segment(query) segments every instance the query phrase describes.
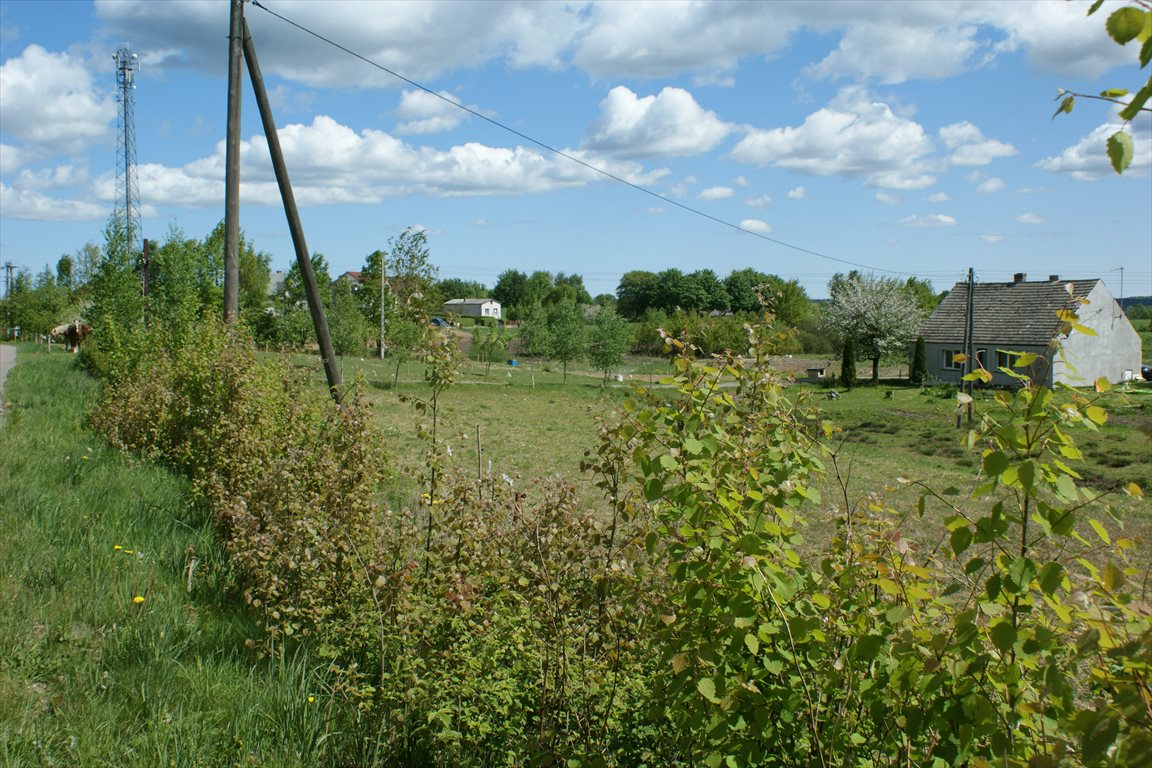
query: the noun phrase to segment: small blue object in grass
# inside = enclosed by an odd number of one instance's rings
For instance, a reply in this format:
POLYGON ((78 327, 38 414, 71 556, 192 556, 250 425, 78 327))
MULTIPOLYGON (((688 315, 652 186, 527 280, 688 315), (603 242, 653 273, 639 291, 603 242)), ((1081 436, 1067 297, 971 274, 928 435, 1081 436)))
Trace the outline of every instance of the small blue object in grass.
POLYGON ((511 359, 506 362, 510 366, 515 367, 519 366, 519 361, 515 359, 511 359))

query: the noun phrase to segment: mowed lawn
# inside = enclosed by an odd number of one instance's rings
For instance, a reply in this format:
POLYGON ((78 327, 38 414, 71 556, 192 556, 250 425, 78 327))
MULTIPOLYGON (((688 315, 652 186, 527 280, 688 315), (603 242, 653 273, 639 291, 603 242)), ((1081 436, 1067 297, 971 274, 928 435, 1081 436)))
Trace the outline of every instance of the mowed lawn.
MULTIPOLYGON (((797 394, 806 389, 819 400, 827 419, 841 428, 829 444, 836 457, 826 462, 829 472, 821 487, 822 505, 809 513, 813 539, 827 535, 846 506, 861 514, 881 500, 904 519, 902 535, 931 549, 946 539, 943 524, 951 505, 973 512, 982 506, 968 497, 975 485, 981 457, 965 448, 966 421, 957 429, 955 397, 949 391, 895 386, 863 387, 843 393, 839 400, 823 400, 824 390, 797 383, 789 388, 797 394), (923 520, 915 512, 924 489, 921 483, 938 492, 953 488, 960 493, 927 501, 923 520)), ((581 502, 595 507, 605 502, 579 467, 585 450, 596 447, 595 418, 632 393, 632 384, 658 382, 657 361, 636 361, 632 381, 604 386, 598 373, 570 374, 565 385, 555 365, 547 372, 539 364, 514 368, 494 365, 489 373, 476 364, 465 365, 457 384, 442 395, 440 430, 458 470, 474 476, 478 472, 506 475, 525 489, 537 481, 559 477, 577 486, 581 502), (483 455, 477 463, 477 428, 483 455)), ((1093 513, 1112 530, 1146 542, 1152 539, 1152 503, 1122 493, 1128 482, 1152 489, 1152 388, 1144 387, 1127 393, 1108 393, 1103 400, 1111 418, 1098 432, 1078 427, 1072 431, 1086 460, 1068 463, 1082 475, 1087 488, 1113 506, 1117 519, 1109 521, 1103 507, 1093 513)), ((425 450, 416 436, 417 413, 401 396, 426 397, 419 365, 404 365, 396 390, 391 388, 392 368, 385 361, 345 361, 346 381, 360 376, 360 388, 371 401, 390 444, 397 470, 419 471, 425 450)), ((977 412, 992 405, 990 393, 977 393, 977 412)), ((416 486, 408 482, 403 498, 415 498, 416 486)), ((319 368, 317 362, 297 358, 297 365, 319 368)))

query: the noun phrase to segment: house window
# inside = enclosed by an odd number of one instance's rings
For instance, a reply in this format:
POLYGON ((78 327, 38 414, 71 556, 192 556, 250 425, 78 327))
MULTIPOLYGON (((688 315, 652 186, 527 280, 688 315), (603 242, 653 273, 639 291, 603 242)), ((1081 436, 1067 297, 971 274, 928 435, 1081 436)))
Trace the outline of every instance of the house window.
POLYGON ((980 367, 987 368, 987 349, 978 349, 976 353, 976 359, 980 367))
POLYGON ((996 362, 997 368, 1011 368, 1011 356, 1006 350, 996 350, 996 362))
POLYGON ((961 354, 961 350, 957 349, 947 349, 942 351, 943 358, 942 369, 959 370, 963 369, 963 363, 956 359, 961 354))

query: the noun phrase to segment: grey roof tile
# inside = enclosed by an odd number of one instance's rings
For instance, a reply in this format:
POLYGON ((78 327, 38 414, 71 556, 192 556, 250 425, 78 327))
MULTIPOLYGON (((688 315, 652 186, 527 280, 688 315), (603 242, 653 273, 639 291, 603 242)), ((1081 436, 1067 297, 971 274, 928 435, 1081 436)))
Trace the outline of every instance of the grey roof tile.
MULTIPOLYGON (((974 302, 973 315, 974 345, 1047 345, 1059 330, 1058 310, 1080 306, 1073 300, 1085 297, 1100 281, 1094 280, 994 283, 975 283, 973 292, 974 302), (1069 284, 1073 287, 1071 296, 1066 288, 1069 284)), ((920 335, 928 342, 961 344, 963 340, 968 287, 966 281, 956 284, 921 328, 920 335)))

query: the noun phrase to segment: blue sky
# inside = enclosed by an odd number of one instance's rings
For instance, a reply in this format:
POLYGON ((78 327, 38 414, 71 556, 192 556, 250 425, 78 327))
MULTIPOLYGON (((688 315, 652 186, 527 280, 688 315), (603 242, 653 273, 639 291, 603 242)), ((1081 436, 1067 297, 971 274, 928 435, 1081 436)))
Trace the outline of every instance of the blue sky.
MULTIPOLYGON (((334 274, 360 267, 366 255, 411 225, 424 228, 440 275, 477 280, 491 287, 504 268, 581 273, 591 293, 613 292, 624 271, 711 268, 721 276, 745 266, 799 280, 814 298, 823 297, 831 274, 853 268, 928 278, 942 291, 973 267, 981 281, 1007 280, 1014 273, 1104 278, 1114 294, 1134 295, 1152 295, 1152 120, 1135 122, 1136 154, 1131 171, 1118 178, 1108 168, 1102 142, 1118 120, 1108 103, 1081 100, 1071 114, 1051 120, 1059 87, 1089 93, 1141 84, 1134 46, 1118 47, 1103 32, 1104 13, 1086 19, 1088 1, 932 2, 419 2, 261 0, 270 9, 458 103, 665 198, 643 194, 454 107, 294 28, 251 3, 244 8, 271 96, 310 250, 325 253, 334 274), (780 242, 772 242, 685 210, 678 204, 780 242)), ((228 10, 227 0, 4 0, 0 5, 0 259, 36 272, 100 236, 114 199, 117 116, 113 52, 124 41, 140 56, 134 117, 144 236, 162 240, 173 226, 201 238, 222 218, 228 10)), ((241 226, 278 269, 294 257, 253 98, 244 75, 241 226)))

